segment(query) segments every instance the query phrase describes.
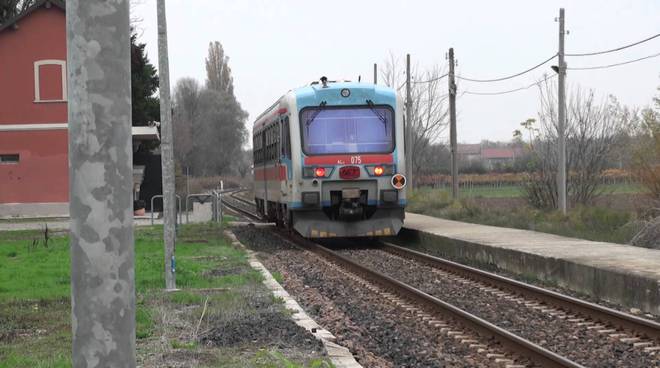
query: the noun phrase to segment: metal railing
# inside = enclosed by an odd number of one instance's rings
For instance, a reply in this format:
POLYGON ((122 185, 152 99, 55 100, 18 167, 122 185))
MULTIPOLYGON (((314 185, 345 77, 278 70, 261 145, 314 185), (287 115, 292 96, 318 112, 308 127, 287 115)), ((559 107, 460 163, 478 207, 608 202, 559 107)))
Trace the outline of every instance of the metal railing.
MULTIPOLYGON (((183 224, 182 223, 182 215, 180 210, 182 206, 181 199, 181 197, 177 194, 176 196, 178 204, 175 209, 176 213, 177 214, 175 214, 177 222, 176 220, 177 225, 183 224)), ((150 201, 151 207, 151 225, 154 225, 154 200, 158 198, 163 198, 163 197, 162 193, 161 195, 156 195, 152 196, 150 201)))

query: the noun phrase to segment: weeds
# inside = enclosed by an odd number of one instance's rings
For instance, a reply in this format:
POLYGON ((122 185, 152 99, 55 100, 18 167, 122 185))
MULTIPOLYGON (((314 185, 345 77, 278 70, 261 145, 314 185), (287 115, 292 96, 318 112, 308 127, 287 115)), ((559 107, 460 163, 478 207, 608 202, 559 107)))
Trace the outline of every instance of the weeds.
POLYGON ((528 206, 520 206, 504 209, 479 205, 476 199, 466 198, 451 202, 448 192, 433 190, 416 190, 409 198, 409 211, 436 217, 458 221, 544 232, 565 236, 581 238, 590 240, 620 243, 628 243, 635 233, 635 227, 629 225, 636 219, 631 213, 600 207, 593 207, 581 206, 572 209, 566 217, 557 211, 542 210, 534 209, 528 206))

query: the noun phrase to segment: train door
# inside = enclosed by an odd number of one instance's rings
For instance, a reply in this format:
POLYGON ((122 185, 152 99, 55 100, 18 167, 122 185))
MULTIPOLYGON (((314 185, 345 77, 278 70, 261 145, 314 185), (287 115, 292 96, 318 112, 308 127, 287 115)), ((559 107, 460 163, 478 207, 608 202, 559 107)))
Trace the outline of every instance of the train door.
MULTIPOLYGON (((284 167, 285 174, 282 180, 282 195, 286 196, 288 191, 291 166, 290 139, 288 115, 280 118, 280 155, 279 164, 284 167)), ((288 200, 283 200, 284 203, 288 200)))

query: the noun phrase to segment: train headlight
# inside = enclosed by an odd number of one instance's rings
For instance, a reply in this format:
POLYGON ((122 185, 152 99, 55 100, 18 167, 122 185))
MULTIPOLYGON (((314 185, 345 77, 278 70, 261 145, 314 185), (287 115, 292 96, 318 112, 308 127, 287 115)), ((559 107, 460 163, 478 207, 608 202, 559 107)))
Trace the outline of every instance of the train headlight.
POLYGON ((323 167, 316 167, 314 173, 316 177, 325 177, 326 171, 327 170, 323 167))
POLYGON ((349 89, 345 88, 340 91, 341 96, 345 98, 349 97, 351 92, 350 91, 349 89))
POLYGON ((378 165, 365 165, 365 168, 368 174, 373 177, 374 176, 380 177, 381 176, 389 176, 394 174, 395 169, 394 165, 388 164, 380 164, 378 165))

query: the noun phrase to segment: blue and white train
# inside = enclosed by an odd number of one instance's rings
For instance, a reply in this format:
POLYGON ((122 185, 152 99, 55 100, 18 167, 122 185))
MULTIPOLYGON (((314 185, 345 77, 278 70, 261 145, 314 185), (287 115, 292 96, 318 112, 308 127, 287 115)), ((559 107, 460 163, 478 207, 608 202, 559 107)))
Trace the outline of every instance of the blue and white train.
POLYGON ((292 228, 303 236, 312 238, 335 237, 390 236, 397 234, 403 225, 406 194, 403 118, 403 101, 392 88, 364 83, 330 82, 323 78, 319 82, 289 91, 256 119, 253 129, 255 203, 261 216, 282 226, 292 228))

